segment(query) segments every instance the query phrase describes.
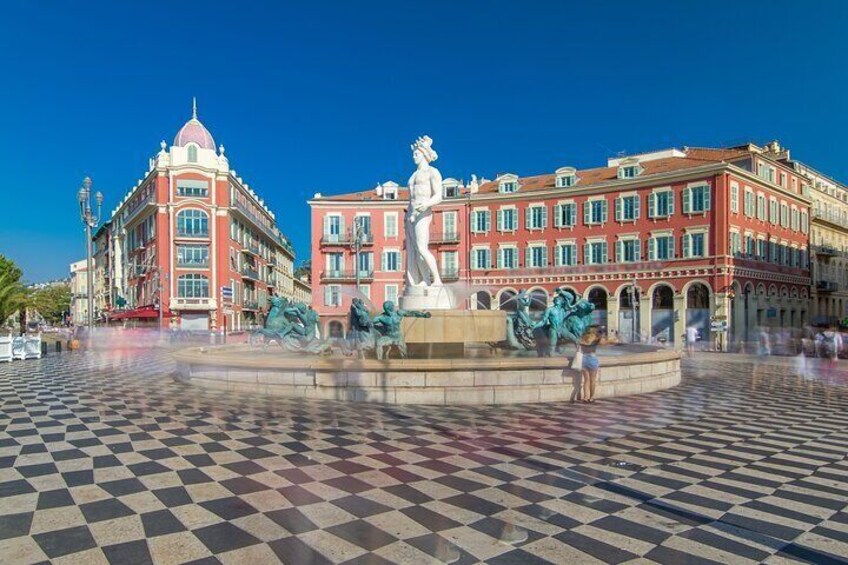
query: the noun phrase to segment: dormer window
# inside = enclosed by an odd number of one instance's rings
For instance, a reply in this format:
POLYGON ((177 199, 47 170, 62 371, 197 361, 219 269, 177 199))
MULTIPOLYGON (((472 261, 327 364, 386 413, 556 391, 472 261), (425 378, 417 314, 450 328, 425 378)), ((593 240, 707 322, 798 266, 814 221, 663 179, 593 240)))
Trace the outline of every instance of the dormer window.
POLYGON ((456 198, 460 196, 459 182, 455 179, 449 178, 444 180, 443 185, 443 192, 444 198, 456 198))
POLYGON ((499 192, 505 194, 514 193, 518 191, 519 189, 518 177, 513 174, 507 174, 499 176, 499 192))
POLYGON ((382 197, 383 200, 397 200, 398 194, 398 186, 394 181, 390 181, 383 184, 377 186, 377 194, 382 197))
POLYGON ((619 179, 629 179, 638 177, 644 170, 636 159, 625 159, 619 166, 617 175, 619 179))
POLYGON ((188 162, 193 163, 197 163, 197 147, 194 145, 189 145, 187 149, 187 158, 188 162))
POLYGON ((556 187, 566 188, 574 186, 577 182, 576 169, 572 167, 562 167, 556 171, 556 187))

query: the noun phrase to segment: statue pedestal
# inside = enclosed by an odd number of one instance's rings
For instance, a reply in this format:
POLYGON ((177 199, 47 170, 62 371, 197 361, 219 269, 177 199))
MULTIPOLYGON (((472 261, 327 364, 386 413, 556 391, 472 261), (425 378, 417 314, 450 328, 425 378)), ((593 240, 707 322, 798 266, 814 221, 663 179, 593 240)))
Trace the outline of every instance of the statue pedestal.
POLYGON ((400 299, 400 308, 406 310, 442 310, 454 308, 452 293, 445 286, 424 286, 418 287, 406 285, 403 294, 400 299))
POLYGON ((420 318, 404 317, 401 322, 401 332, 412 356, 422 358, 464 358, 465 345, 474 344, 482 344, 502 342, 506 339, 506 312, 498 310, 443 310, 431 310, 431 318, 420 318))

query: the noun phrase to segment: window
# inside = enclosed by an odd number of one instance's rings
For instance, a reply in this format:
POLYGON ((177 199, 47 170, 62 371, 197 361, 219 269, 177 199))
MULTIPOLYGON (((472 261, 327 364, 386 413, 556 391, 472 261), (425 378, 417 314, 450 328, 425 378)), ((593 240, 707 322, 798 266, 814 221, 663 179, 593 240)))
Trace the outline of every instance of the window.
POLYGON ((683 192, 683 207, 684 213, 703 213, 710 210, 710 185, 698 185, 685 188, 683 192))
POLYGON ((489 248, 482 248, 478 247, 473 249, 472 258, 473 259, 472 266, 473 269, 487 269, 491 268, 491 257, 489 248))
POLYGON ((638 219, 639 215, 639 199, 638 195, 630 195, 626 196, 621 196, 615 200, 615 213, 616 221, 634 221, 638 219))
POLYGON ((643 171, 643 170, 636 160, 631 158, 624 161, 620 164, 617 173, 618 179, 625 179, 634 178, 640 175, 643 171))
POLYGON ((330 274, 337 276, 343 271, 344 267, 344 257, 343 253, 339 252, 334 252, 326 254, 327 260, 327 269, 330 274))
POLYGON ((757 239, 757 259, 761 261, 767 261, 768 257, 767 248, 767 243, 765 239, 757 239))
POLYGON ((392 284, 387 284, 385 287, 385 301, 389 301, 397 305, 398 301, 398 285, 392 284))
POLYGON ((756 256, 756 243, 754 238, 752 234, 746 232, 745 239, 745 253, 747 256, 752 258, 756 256))
POLYGON ((443 192, 444 198, 457 198, 459 195, 459 188, 457 182, 453 182, 447 183, 447 181, 444 185, 444 190, 443 192))
POLYGON ((675 254, 674 237, 670 234, 661 234, 653 236, 648 242, 648 256, 649 260, 664 260, 673 259, 675 254))
POLYGON ((361 227, 363 235, 370 237, 372 233, 371 226, 371 219, 370 215, 366 214, 357 214, 354 219, 354 227, 361 227))
POLYGON ((338 307, 342 306, 341 289, 340 285, 327 285, 324 289, 324 306, 338 307))
POLYGON ((208 217, 206 213, 200 210, 194 209, 182 210, 177 215, 177 230, 178 236, 185 237, 208 237, 208 217))
POLYGON ((176 188, 177 196, 188 197, 208 197, 209 191, 207 181, 183 180, 178 179, 176 182, 176 188))
POLYGON ((744 212, 745 216, 750 217, 754 217, 755 203, 755 198, 754 194, 752 190, 746 187, 744 195, 744 212))
POLYGON ((388 238, 394 238, 398 236, 398 214, 395 212, 386 212, 384 215, 384 236, 388 238))
POLYGON ((768 241, 768 261, 773 263, 777 263, 777 243, 773 240, 768 241))
POLYGON ((526 253, 525 262, 527 268, 542 268, 547 266, 547 247, 542 245, 533 245, 526 248, 525 253, 526 253))
POLYGON ((557 177, 557 186, 564 188, 575 186, 577 179, 576 175, 572 173, 573 174, 562 174, 557 177))
POLYGON ((442 253, 442 269, 441 273, 443 277, 457 277, 459 273, 458 255, 458 251, 447 251, 442 253))
POLYGON ((802 233, 808 233, 809 229, 809 218, 808 214, 806 210, 800 212, 800 229, 802 233))
POLYGON ((766 199, 764 193, 757 193, 757 219, 762 221, 766 221, 766 199))
POLYGON ((400 271, 400 264, 401 262, 400 251, 396 250, 384 250, 382 254, 382 260, 381 267, 383 272, 395 272, 400 271))
POLYGON ((472 232, 477 233, 489 233, 491 226, 491 222, 490 211, 486 209, 478 209, 473 212, 472 232))
POLYGON ((591 264, 602 264, 607 263, 608 259, 607 250, 607 241, 589 241, 584 247, 584 263, 588 265, 591 264))
POLYGON ((599 199, 597 200, 589 200, 584 203, 584 223, 588 225, 602 224, 607 222, 607 203, 605 199, 599 199))
POLYGON ((648 197, 648 205, 649 207, 648 214, 650 218, 664 218, 672 216, 674 212, 674 205, 673 192, 670 190, 664 190, 651 193, 648 197))
POLYGON ((555 227, 573 227, 576 223, 576 204, 572 201, 567 203, 561 203, 555 206, 554 213, 555 211, 555 227))
POLYGON ((499 193, 513 193, 517 192, 519 188, 518 179, 517 175, 511 174, 507 174, 502 176, 499 180, 499 193))
POLYGON ((510 247, 500 247, 498 250, 498 268, 503 269, 514 269, 518 268, 518 253, 516 247, 508 246, 510 247))
POLYGON ((189 163, 196 163, 198 158, 197 155, 197 147, 193 145, 189 145, 187 151, 187 159, 189 163))
POLYGON ((625 263, 637 262, 641 260, 641 249, 640 240, 636 239, 625 239, 616 241, 616 257, 618 262, 625 263))
POLYGON ((344 224, 342 216, 338 214, 329 214, 324 217, 324 238, 330 242, 339 242, 343 240, 344 228, 344 224))
POLYGON ((361 276, 371 276, 373 273, 373 252, 360 252, 359 257, 359 262, 358 269, 361 276))
POLYGON ((443 222, 443 235, 446 240, 453 240, 458 239, 457 220, 457 211, 445 211, 442 216, 443 222))
POLYGON ((577 264, 577 247, 576 243, 562 243, 557 246, 556 255, 556 266, 572 266, 577 264))
POLYGON ((192 267, 196 268, 208 266, 209 248, 205 245, 177 245, 177 258, 178 266, 185 267, 192 267))
POLYGON ((499 232, 511 232, 516 231, 518 227, 517 216, 517 210, 513 207, 508 208, 502 208, 497 211, 497 227, 499 232))
POLYGON ((684 234, 683 239, 683 258, 689 258, 702 257, 706 256, 706 234, 702 232, 694 232, 684 234))
POLYGON ((532 205, 526 209, 526 217, 525 222, 528 230, 539 230, 547 228, 547 207, 543 205, 532 205))
POLYGON ((740 232, 730 231, 729 248, 729 255, 736 257, 742 255, 742 240, 740 232))
POLYGON ((177 292, 178 297, 183 298, 209 298, 209 281, 206 276, 198 274, 186 274, 178 277, 177 292))
POLYGON ((778 201, 774 198, 769 198, 769 219, 770 223, 774 225, 778 224, 778 201))
POLYGON ((730 189, 730 209, 731 213, 738 213, 739 197, 739 185, 735 182, 731 182, 730 189))

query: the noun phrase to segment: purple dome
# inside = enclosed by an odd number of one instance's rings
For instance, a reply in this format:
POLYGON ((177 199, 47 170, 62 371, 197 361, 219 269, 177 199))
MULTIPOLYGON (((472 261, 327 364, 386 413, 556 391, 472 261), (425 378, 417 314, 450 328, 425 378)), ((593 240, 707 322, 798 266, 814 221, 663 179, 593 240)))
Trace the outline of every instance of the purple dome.
POLYGON ((175 138, 173 145, 183 147, 192 142, 196 144, 201 148, 215 150, 215 141, 210 133, 200 121, 193 117, 180 129, 175 138))

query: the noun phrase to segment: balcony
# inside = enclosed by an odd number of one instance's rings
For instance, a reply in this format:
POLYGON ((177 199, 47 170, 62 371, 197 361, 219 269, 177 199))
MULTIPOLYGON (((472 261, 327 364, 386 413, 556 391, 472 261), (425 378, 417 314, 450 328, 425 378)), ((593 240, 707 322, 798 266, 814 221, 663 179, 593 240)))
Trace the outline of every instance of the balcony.
POLYGON ((431 232, 430 237, 430 243, 438 245, 451 244, 455 244, 459 243, 460 238, 458 232, 445 232, 440 230, 431 232))
POLYGON ((241 272, 242 276, 248 278, 259 281, 260 279, 258 271, 250 267, 243 266, 240 272, 241 272))
POLYGON ((828 245, 820 245, 816 247, 816 253, 817 257, 826 258, 834 257, 838 255, 838 251, 834 246, 828 245))
POLYGON ((126 211, 123 219, 124 225, 128 225, 139 212, 147 207, 147 206, 155 204, 154 192, 152 192, 146 197, 141 199, 129 208, 126 211))
POLYGON ((208 268, 209 266, 208 260, 203 261, 179 260, 178 258, 177 265, 178 268, 208 268))
POLYGON ((260 250, 258 244, 254 242, 250 242, 243 245, 242 252, 253 254, 258 257, 260 253, 260 250))
POLYGON ((257 311, 260 309, 257 301, 255 300, 246 300, 243 302, 242 309, 244 310, 248 310, 257 311))
POLYGON ((217 303, 215 299, 204 297, 193 297, 189 298, 179 297, 174 297, 170 299, 170 310, 211 310, 217 308, 217 303))
MULTIPOLYGON (((325 233, 321 240, 321 246, 349 246, 353 244, 353 240, 352 235, 348 233, 344 234, 327 234, 325 233)), ((374 244, 373 234, 364 234, 362 241, 362 246, 369 246, 374 244)))
POLYGON ((187 230, 178 229, 176 235, 177 238, 188 238, 209 239, 209 231, 202 232, 186 231, 187 230))
MULTIPOLYGON (((321 274, 321 282, 355 282, 356 278, 356 270, 342 271, 343 270, 335 271, 323 271, 321 274)), ((364 282, 373 280, 373 270, 360 270, 359 273, 360 281, 364 282)))
POLYGON ((839 227, 848 227, 848 218, 840 214, 834 212, 822 210, 812 209, 812 215, 813 219, 823 221, 839 227))
POLYGON ((836 282, 824 280, 819 280, 816 284, 816 290, 819 292, 829 293, 830 292, 835 292, 838 290, 838 286, 836 282))
POLYGON ((266 276, 265 282, 270 286, 275 286, 277 279, 276 275, 273 273, 271 273, 266 276))

